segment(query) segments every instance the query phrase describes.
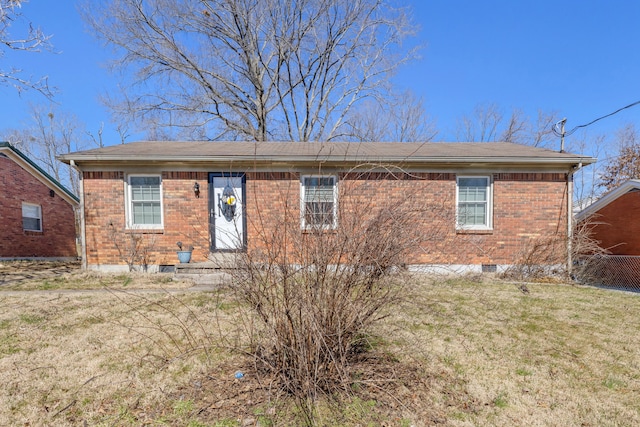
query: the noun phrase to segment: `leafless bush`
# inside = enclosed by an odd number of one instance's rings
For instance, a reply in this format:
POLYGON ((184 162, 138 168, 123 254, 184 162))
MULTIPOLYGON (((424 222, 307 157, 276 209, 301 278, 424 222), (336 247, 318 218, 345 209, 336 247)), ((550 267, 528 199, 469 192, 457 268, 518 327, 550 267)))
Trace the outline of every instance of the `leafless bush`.
POLYGON ((121 230, 112 222, 107 223, 109 238, 113 243, 118 253, 119 258, 126 263, 130 271, 135 271, 138 265, 145 273, 152 260, 153 249, 155 245, 155 236, 148 237, 133 230, 121 230))
POLYGON ((146 296, 107 288, 109 292, 118 299, 121 304, 129 308, 128 316, 118 319, 117 325, 124 327, 132 334, 149 343, 150 350, 141 356, 141 360, 158 368, 166 367, 173 360, 184 358, 191 354, 201 352, 209 362, 210 358, 210 351, 216 347, 211 337, 209 325, 202 319, 179 297, 167 292, 164 299, 147 298, 146 296))
POLYGON ((527 242, 527 243, 516 256, 514 262, 502 275, 507 278, 521 280, 525 279, 530 280, 537 280, 552 276, 560 276, 564 277, 566 273, 567 247, 567 241, 566 234, 561 233, 557 233, 552 235, 540 236, 527 242))
POLYGON ((566 279, 580 278, 581 281, 593 274, 594 260, 599 256, 607 253, 592 236, 592 229, 596 223, 592 219, 575 223, 570 242, 568 242, 565 232, 539 237, 530 241, 516 257, 512 266, 505 271, 504 276, 513 279, 540 279, 554 276, 566 279), (568 255, 571 265, 567 265, 568 255))
MULTIPOLYGON (((352 176, 340 180, 336 228, 329 208, 315 225, 302 230, 299 209, 284 202, 279 212, 257 224, 261 242, 260 248, 247 253, 242 270, 236 275, 233 288, 240 299, 251 307, 257 327, 253 337, 252 353, 263 370, 275 376, 284 390, 307 404, 314 401, 319 394, 348 389, 351 380, 350 363, 368 347, 367 336, 371 326, 386 314, 402 296, 408 273, 404 267, 411 253, 428 241, 443 241, 447 224, 451 224, 451 213, 442 205, 431 203, 414 196, 410 191, 391 193, 382 200, 371 196, 374 185, 379 196, 380 186, 387 185, 410 189, 411 185, 388 179, 375 182, 352 176)), ((288 200, 290 194, 282 194, 281 200, 288 200)))
POLYGON ((597 278, 601 276, 600 270, 602 266, 602 256, 610 253, 610 251, 601 247, 598 241, 593 238, 593 228, 599 224, 596 216, 592 216, 576 224, 572 241, 572 257, 573 261, 571 274, 572 278, 583 283, 591 283, 597 278))

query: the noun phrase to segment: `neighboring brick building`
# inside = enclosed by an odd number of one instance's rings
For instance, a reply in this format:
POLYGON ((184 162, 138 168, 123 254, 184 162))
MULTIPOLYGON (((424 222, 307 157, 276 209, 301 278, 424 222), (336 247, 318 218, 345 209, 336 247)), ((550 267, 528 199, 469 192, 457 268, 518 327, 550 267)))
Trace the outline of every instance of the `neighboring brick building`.
POLYGON ((390 209, 408 200, 425 212, 412 231, 417 233, 415 251, 408 256, 411 264, 426 267, 456 267, 479 271, 485 266, 499 269, 513 263, 515 258, 533 239, 566 234, 569 226, 573 174, 577 168, 596 162, 593 158, 509 143, 352 143, 138 142, 68 154, 61 158, 82 172, 84 248, 86 268, 125 269, 131 260, 131 246, 140 257, 137 262, 152 266, 177 264, 176 241, 194 246, 193 262, 206 261, 211 253, 247 250, 258 253, 266 249, 274 236, 293 221, 300 232, 316 227, 337 233, 352 219, 363 218, 377 209, 390 209))
POLYGON ((591 231, 591 237, 598 241, 601 248, 606 249, 611 255, 629 255, 640 256, 640 180, 629 180, 608 193, 576 215, 576 221, 591 221, 589 227, 591 231))
POLYGON ((61 260, 77 258, 75 209, 79 204, 78 198, 39 167, 24 154, 8 143, 0 141, 0 259, 23 259, 41 258, 61 260))

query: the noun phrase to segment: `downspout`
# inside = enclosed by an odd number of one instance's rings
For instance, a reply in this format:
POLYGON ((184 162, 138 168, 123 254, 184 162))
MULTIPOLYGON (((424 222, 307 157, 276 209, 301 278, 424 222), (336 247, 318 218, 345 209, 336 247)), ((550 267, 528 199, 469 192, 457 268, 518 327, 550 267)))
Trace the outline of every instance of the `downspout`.
POLYGON ((70 164, 79 174, 79 192, 80 206, 79 210, 80 222, 80 233, 81 249, 82 265, 82 269, 86 271, 88 267, 87 255, 86 240, 86 236, 85 213, 83 175, 82 171, 78 168, 74 161, 75 160, 70 160, 70 164))
POLYGON ((570 277, 572 273, 573 259, 572 253, 573 247, 572 243, 573 235, 573 176, 578 170, 582 168, 582 162, 572 168, 567 175, 567 246, 567 273, 570 277))
POLYGON ((567 273, 570 277, 572 273, 572 240, 573 236, 572 223, 572 215, 573 205, 572 201, 573 195, 573 177, 574 171, 571 169, 567 175, 567 273))

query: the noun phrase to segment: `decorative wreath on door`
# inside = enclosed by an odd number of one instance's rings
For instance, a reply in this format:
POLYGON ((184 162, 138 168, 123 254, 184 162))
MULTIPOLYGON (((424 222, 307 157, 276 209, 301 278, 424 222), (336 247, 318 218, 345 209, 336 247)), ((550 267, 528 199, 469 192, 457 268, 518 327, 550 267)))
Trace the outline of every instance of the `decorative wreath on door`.
POLYGON ((237 200, 233 188, 228 184, 224 188, 221 195, 218 196, 218 201, 219 209, 222 214, 227 221, 231 222, 235 216, 237 200))

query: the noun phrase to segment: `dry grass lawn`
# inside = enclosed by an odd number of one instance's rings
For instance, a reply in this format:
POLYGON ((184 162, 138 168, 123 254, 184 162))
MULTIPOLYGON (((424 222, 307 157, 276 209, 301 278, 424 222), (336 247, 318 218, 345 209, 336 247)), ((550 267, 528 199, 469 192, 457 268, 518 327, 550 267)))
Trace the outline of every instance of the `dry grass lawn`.
MULTIPOLYGON (((357 364, 350 393, 318 403, 318 425, 385 426, 619 426, 640 425, 640 295, 564 284, 528 284, 528 295, 513 284, 483 280, 435 280, 416 275, 406 302, 394 310, 370 333, 371 351, 357 364)), ((136 293, 134 289, 154 287, 185 289, 189 283, 168 281, 166 276, 114 275, 106 276, 70 270, 54 276, 9 281, 5 262, 0 268, 0 318, 0 425, 47 426, 186 426, 299 425, 300 419, 294 405, 274 389, 270 379, 260 376, 239 350, 243 349, 241 310, 224 292, 136 293), (92 289, 96 292, 66 292, 70 288, 92 289), (244 379, 235 379, 235 371, 245 372, 244 379)))

